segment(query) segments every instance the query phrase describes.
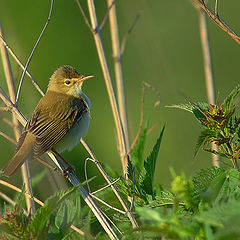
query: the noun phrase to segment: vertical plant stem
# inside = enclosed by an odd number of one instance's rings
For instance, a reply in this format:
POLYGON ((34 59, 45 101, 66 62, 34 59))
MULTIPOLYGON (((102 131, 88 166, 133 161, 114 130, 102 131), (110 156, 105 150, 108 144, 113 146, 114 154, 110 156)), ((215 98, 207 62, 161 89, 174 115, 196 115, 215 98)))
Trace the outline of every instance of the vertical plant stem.
POLYGON ((95 8, 94 1, 92 0, 88 0, 88 7, 90 15, 91 23, 92 27, 94 30, 94 34, 93 34, 96 45, 99 58, 103 73, 110 101, 111 106, 113 113, 115 123, 117 132, 117 136, 119 145, 119 149, 123 170, 124 175, 126 178, 127 170, 127 159, 126 154, 127 152, 125 140, 123 129, 116 101, 115 94, 113 89, 112 82, 109 71, 102 42, 99 30, 95 8))
MULTIPOLYGON (((14 104, 16 101, 16 91, 12 73, 9 59, 7 51, 3 43, 1 41, 0 45, 4 71, 5 73, 7 84, 9 92, 10 99, 14 104)), ((26 197, 27 206, 28 210, 28 213, 35 213, 35 203, 33 200, 33 194, 28 165, 28 162, 26 161, 21 168, 23 180, 25 185, 25 188, 26 192, 32 197, 26 197)), ((15 128, 13 128, 16 140, 18 140, 21 134, 20 131, 20 127, 17 118, 13 112, 12 116, 12 120, 14 127, 15 128)), ((3 36, 3 32, 1 24, 0 25, 0 35, 3 36)))
MULTIPOLYGON (((216 95, 214 78, 211 58, 211 54, 209 42, 208 32, 206 19, 205 12, 201 9, 199 8, 200 31, 202 49, 203 53, 204 63, 205 76, 206 86, 208 101, 211 104, 216 104, 216 95)), ((212 161, 214 166, 220 167, 220 163, 219 158, 216 154, 212 154, 212 161)), ((217 145, 213 143, 211 143, 211 145, 212 149, 217 151, 217 145)))
POLYGON ((115 74, 117 90, 118 103, 120 116, 122 122, 125 140, 127 151, 129 148, 129 138, 128 129, 127 112, 125 99, 125 95, 124 84, 122 68, 121 59, 120 43, 119 42, 118 27, 116 13, 116 2, 113 3, 114 0, 108 0, 108 7, 111 8, 109 12, 109 18, 110 28, 112 43, 113 58, 114 60, 115 74))

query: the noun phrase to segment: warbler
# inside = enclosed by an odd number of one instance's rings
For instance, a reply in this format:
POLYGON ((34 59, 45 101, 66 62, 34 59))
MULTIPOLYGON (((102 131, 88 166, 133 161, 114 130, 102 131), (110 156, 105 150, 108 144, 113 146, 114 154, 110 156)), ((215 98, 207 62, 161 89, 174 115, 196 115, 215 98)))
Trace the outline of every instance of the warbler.
POLYGON ((16 147, 16 154, 2 170, 2 175, 10 176, 15 173, 16 170, 22 166, 26 159, 33 159, 40 156, 51 149, 61 152, 67 149, 70 150, 79 143, 80 139, 86 136, 89 127, 91 102, 89 98, 82 92, 82 85, 84 81, 93 77, 80 75, 72 66, 62 66, 54 72, 50 79, 46 94, 42 97, 29 120, 23 130, 16 147))

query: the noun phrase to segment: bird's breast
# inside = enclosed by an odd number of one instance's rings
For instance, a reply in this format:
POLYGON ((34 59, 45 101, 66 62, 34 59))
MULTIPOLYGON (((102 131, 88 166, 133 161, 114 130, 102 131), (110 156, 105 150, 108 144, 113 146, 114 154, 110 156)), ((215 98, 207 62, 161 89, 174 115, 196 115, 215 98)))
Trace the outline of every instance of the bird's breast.
POLYGON ((78 144, 79 144, 80 139, 85 137, 87 133, 89 127, 90 119, 90 112, 89 110, 85 112, 84 112, 80 118, 74 124, 70 129, 66 135, 54 146, 54 149, 59 152, 66 150, 70 151, 73 148, 78 144))

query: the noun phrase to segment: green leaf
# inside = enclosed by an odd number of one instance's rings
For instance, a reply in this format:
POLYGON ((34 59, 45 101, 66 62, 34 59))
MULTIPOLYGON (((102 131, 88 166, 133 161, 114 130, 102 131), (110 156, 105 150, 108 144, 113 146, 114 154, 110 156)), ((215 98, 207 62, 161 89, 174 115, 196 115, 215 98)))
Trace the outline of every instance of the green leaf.
POLYGON ((191 209, 195 212, 198 212, 198 204, 195 198, 194 197, 194 186, 192 181, 187 181, 187 180, 184 174, 180 175, 182 176, 176 176, 172 182, 171 185, 171 190, 176 196, 175 200, 177 204, 176 205, 177 209, 180 202, 184 202, 185 205, 187 209, 191 209))
POLYGON ((214 166, 206 169, 201 169, 201 171, 195 176, 194 176, 192 180, 194 188, 194 192, 193 195, 195 199, 199 202, 200 202, 203 192, 207 190, 212 182, 219 176, 223 173, 225 173, 225 170, 221 168, 215 167, 214 166))
POLYGON ((225 113, 234 108, 234 102, 238 95, 239 95, 240 91, 240 85, 238 85, 227 97, 224 101, 223 104, 223 109, 225 113))
POLYGON ((28 226, 28 230, 31 231, 32 231, 37 235, 39 235, 42 231, 50 217, 53 212, 59 207, 62 202, 74 192, 77 191, 82 184, 79 185, 65 190, 60 191, 56 193, 52 196, 46 200, 44 206, 38 209, 33 218, 31 222, 28 226))
POLYGON ((239 239, 240 235, 239 227, 240 223, 240 203, 239 198, 229 198, 229 199, 225 201, 217 202, 211 206, 211 207, 206 210, 202 211, 199 215, 194 217, 194 219, 197 219, 200 223, 209 224, 214 227, 215 227, 215 239, 239 239), (236 238, 232 238, 233 235, 236 238))
POLYGON ((149 204, 149 206, 153 208, 158 207, 167 206, 171 206, 173 205, 175 201, 175 198, 172 192, 164 190, 166 191, 161 191, 159 195, 157 195, 155 200, 151 201, 149 204))
POLYGON ((139 175, 140 172, 143 166, 143 154, 146 138, 148 127, 148 121, 147 121, 141 133, 135 146, 131 152, 131 160, 134 165, 135 163, 136 171, 136 179, 138 179, 139 175))
POLYGON ((128 162, 127 170, 128 178, 131 180, 133 180, 133 167, 132 162, 128 156, 128 160, 127 158, 128 162))
POLYGON ((226 179, 226 174, 227 173, 223 172, 217 176, 211 183, 207 190, 202 193, 202 197, 203 201, 211 204, 212 203, 216 200, 219 195, 224 183, 226 179))
POLYGON ((81 201, 80 197, 79 192, 74 193, 76 194, 71 194, 70 198, 65 200, 60 206, 56 214, 55 220, 55 224, 58 229, 63 229, 63 227, 69 226, 73 223, 75 219, 78 220, 78 224, 80 222, 81 218, 81 201))
POLYGON ((140 185, 146 193, 153 196, 153 182, 155 169, 157 157, 159 152, 159 150, 163 135, 165 127, 165 125, 164 125, 161 132, 159 137, 156 142, 150 154, 144 162, 144 167, 140 175, 141 179, 140 180, 140 185))
POLYGON ((210 105, 208 103, 202 102, 198 102, 196 103, 184 103, 175 105, 167 106, 168 107, 172 108, 176 108, 180 109, 193 113, 193 110, 199 108, 201 108, 203 110, 207 110, 210 105))
POLYGON ((222 199, 226 199, 226 198, 238 195, 240 195, 240 188, 239 190, 240 182, 240 173, 235 169, 231 169, 227 172, 226 173, 226 177, 223 185, 221 189, 221 191, 218 196, 217 200, 221 201, 222 199))
POLYGON ((215 130, 210 129, 206 129, 202 131, 199 136, 197 141, 194 153, 194 157, 196 156, 198 152, 202 145, 209 142, 210 141, 212 141, 217 138, 218 134, 219 133, 215 130))

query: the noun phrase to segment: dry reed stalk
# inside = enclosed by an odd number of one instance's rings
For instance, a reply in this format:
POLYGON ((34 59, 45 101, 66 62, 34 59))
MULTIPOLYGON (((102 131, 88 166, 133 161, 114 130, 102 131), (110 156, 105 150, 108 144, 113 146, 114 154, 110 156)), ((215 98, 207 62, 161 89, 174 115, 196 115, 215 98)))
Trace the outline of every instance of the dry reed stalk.
MULTIPOLYGON (((208 103, 211 104, 215 105, 216 103, 216 94, 213 70, 211 58, 211 54, 209 40, 208 31, 205 13, 202 9, 199 8, 200 31, 201 42, 203 54, 204 68, 205 72, 206 92, 207 90, 208 103)), ((212 160, 213 166, 221 167, 220 166, 220 161, 219 157, 215 154, 212 153, 212 160)), ((211 143, 211 145, 212 149, 217 151, 218 147, 215 143, 211 143)))
MULTIPOLYGON (((98 220, 108 235, 110 239, 118 239, 117 235, 111 227, 111 226, 108 222, 99 206, 96 204, 90 195, 83 186, 79 188, 79 191, 84 200, 98 220)), ((3 101, 7 107, 8 107, 14 112, 20 123, 21 123, 24 127, 27 121, 23 114, 19 111, 19 110, 11 101, 1 87, 0 88, 0 97, 3 101)), ((80 184, 80 182, 76 175, 71 171, 70 171, 66 173, 67 177, 68 180, 75 186, 80 184)), ((64 163, 60 160, 56 160, 55 156, 50 152, 47 153, 50 157, 60 169, 64 172, 64 169, 66 169, 66 167, 64 163)))
MULTIPOLYGON (((3 66, 7 83, 10 99, 14 104, 16 101, 16 91, 12 73, 9 59, 7 51, 4 45, 5 44, 0 43, 1 54, 3 63, 3 66)), ((32 200, 33 194, 33 192, 31 183, 31 179, 27 161, 26 161, 21 168, 23 180, 26 190, 29 194, 32 197, 27 197, 26 200, 27 205, 28 213, 35 213, 36 210, 34 201, 32 200)), ((21 134, 20 129, 20 127, 17 118, 13 112, 12 117, 13 129, 15 136, 16 140, 18 140, 21 134)), ((0 25, 0 35, 3 36, 3 32, 1 24, 0 25)))
POLYGON ((127 111, 125 97, 124 82, 122 68, 121 59, 121 55, 119 39, 118 30, 118 26, 116 14, 116 2, 113 0, 108 0, 109 15, 110 31, 111 33, 112 47, 114 64, 115 72, 116 83, 118 100, 119 112, 122 123, 124 134, 126 146, 127 151, 129 148, 129 135, 128 130, 127 111))
POLYGON ((125 178, 127 174, 127 160, 126 155, 127 151, 123 128, 118 109, 115 94, 113 89, 111 77, 109 71, 102 42, 97 19, 94 2, 93 0, 88 0, 87 2, 90 16, 92 29, 94 29, 93 34, 98 54, 103 73, 105 81, 111 106, 113 113, 114 120, 116 127, 117 137, 117 141, 119 144, 119 149, 124 176, 125 178))

